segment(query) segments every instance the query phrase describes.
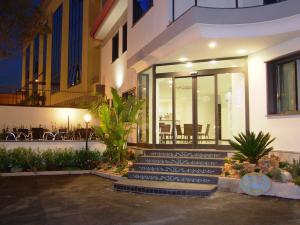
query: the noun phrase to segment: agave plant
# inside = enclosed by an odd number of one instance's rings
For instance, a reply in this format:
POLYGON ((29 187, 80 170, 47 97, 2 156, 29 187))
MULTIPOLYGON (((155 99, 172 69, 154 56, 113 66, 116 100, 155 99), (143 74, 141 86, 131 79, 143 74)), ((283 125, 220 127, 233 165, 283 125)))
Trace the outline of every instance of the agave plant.
POLYGON ((241 133, 237 136, 234 136, 235 141, 231 140, 229 142, 232 147, 238 151, 234 154, 233 159, 238 160, 241 162, 246 161, 251 162, 249 163, 257 164, 258 160, 264 156, 269 154, 269 152, 273 150, 273 147, 269 147, 269 145, 276 139, 274 138, 271 139, 271 135, 268 133, 264 134, 261 130, 257 136, 254 132, 250 132, 248 131, 245 133, 241 133))
POLYGON ((132 96, 130 96, 127 98, 122 98, 118 93, 116 89, 112 88, 111 90, 112 98, 112 104, 110 104, 107 98, 103 98, 92 104, 91 110, 100 120, 100 126, 95 128, 97 134, 107 147, 104 153, 104 157, 106 157, 110 163, 119 164, 123 162, 126 158, 127 150, 127 143, 128 137, 133 127, 138 121, 141 109, 142 109, 143 101, 139 100, 132 96))

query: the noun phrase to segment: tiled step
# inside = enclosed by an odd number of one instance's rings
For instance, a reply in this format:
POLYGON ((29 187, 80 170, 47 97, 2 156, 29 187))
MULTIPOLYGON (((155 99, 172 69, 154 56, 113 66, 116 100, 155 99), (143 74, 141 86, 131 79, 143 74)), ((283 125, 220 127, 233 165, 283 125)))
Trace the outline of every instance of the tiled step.
POLYGON ((215 184, 215 186, 218 182, 218 176, 216 175, 206 175, 192 174, 178 173, 158 172, 138 171, 129 171, 128 174, 128 178, 131 179, 145 180, 160 181, 174 182, 189 183, 210 184, 215 184))
POLYGON ((181 173, 202 174, 217 175, 221 174, 222 170, 222 166, 208 166, 188 165, 168 164, 164 164, 144 163, 134 163, 134 170, 137 171, 145 171, 160 172, 181 173))
POLYGON ((114 188, 119 191, 135 192, 139 193, 143 193, 163 195, 168 195, 189 196, 209 197, 212 193, 216 191, 217 187, 216 185, 202 184, 179 183, 175 182, 148 181, 142 180, 124 179, 114 183, 114 188))
POLYGON ((152 156, 142 156, 138 157, 138 162, 141 163, 146 163, 165 164, 173 164, 188 165, 192 165, 211 166, 223 166, 224 164, 224 159, 222 158, 208 158, 188 157, 170 157, 152 156))
POLYGON ((144 150, 144 155, 146 156, 150 156, 169 157, 189 157, 208 158, 223 158, 227 157, 227 152, 218 150, 187 150, 171 149, 173 150, 167 149, 158 149, 160 150, 154 149, 156 150, 150 149, 152 150, 144 150))

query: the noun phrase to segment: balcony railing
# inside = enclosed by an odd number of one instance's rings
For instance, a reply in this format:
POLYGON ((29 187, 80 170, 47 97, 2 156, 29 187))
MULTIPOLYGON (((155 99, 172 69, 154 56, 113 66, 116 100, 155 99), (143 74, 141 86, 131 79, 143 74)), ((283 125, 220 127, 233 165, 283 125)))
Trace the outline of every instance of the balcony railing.
POLYGON ((230 9, 239 8, 256 7, 266 5, 273 4, 285 1, 288 1, 286 0, 183 0, 172 0, 173 5, 172 14, 172 20, 174 21, 179 17, 182 15, 192 7, 198 7, 215 8, 219 8, 230 9))

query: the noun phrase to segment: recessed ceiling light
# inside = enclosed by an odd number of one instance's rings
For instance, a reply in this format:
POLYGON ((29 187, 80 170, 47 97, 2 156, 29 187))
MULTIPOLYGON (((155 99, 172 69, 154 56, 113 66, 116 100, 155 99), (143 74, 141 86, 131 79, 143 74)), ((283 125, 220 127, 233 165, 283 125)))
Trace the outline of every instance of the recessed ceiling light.
POLYGON ((238 54, 244 54, 248 52, 246 49, 240 49, 236 51, 238 54))
POLYGON ((178 61, 183 62, 187 61, 188 59, 186 57, 182 57, 178 59, 178 61))
POLYGON ((217 44, 216 42, 210 42, 208 45, 208 47, 212 49, 216 48, 217 44))
POLYGON ((216 60, 212 60, 208 62, 211 64, 216 64, 218 62, 216 60))
POLYGON ((188 68, 194 67, 192 66, 194 65, 190 62, 188 62, 188 64, 187 62, 185 66, 188 68))

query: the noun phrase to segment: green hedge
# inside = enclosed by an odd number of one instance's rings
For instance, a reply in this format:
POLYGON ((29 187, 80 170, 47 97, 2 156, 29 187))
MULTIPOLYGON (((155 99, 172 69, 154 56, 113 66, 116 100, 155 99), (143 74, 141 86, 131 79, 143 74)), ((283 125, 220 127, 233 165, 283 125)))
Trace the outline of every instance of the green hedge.
POLYGON ((63 170, 86 169, 93 169, 98 166, 102 159, 102 154, 97 151, 90 151, 80 150, 76 151, 71 149, 59 150, 34 151, 30 149, 19 148, 12 150, 7 150, 0 147, 0 172, 10 172, 12 169, 17 168, 23 171, 44 171, 63 170))

